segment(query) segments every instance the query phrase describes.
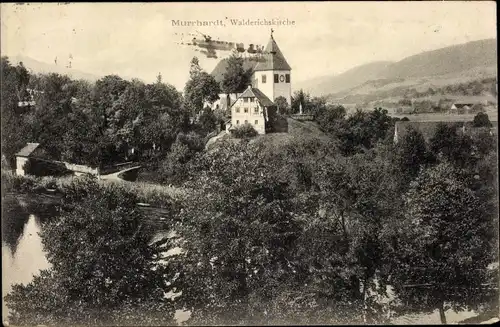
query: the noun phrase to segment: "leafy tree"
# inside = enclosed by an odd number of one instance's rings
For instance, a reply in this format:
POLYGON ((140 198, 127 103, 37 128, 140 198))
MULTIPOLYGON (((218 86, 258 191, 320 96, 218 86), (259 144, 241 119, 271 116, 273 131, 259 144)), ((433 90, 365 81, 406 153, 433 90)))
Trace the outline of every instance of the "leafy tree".
POLYGON ((397 152, 395 157, 397 166, 400 170, 401 174, 401 179, 402 185, 409 185, 410 181, 416 178, 422 168, 432 160, 427 150, 426 142, 421 132, 410 126, 409 129, 398 145, 397 152))
POLYGON ((201 114, 199 119, 199 123, 201 127, 204 134, 206 135, 215 130, 217 119, 214 113, 210 108, 206 107, 201 114))
POLYGON ((483 112, 478 112, 474 117, 473 122, 473 126, 476 127, 492 127, 492 125, 487 114, 483 112))
MULTIPOLYGON (((27 285, 14 285, 12 292, 7 295, 6 302, 12 312, 11 321, 16 324, 113 324, 134 323, 158 324, 172 323, 173 309, 169 301, 163 299, 164 292, 170 288, 164 283, 173 277, 173 273, 158 260, 162 258, 163 247, 169 245, 167 241, 150 244, 152 236, 151 232, 144 224, 144 218, 134 208, 138 198, 119 189, 111 188, 102 189, 95 181, 87 180, 84 195, 80 191, 72 192, 70 187, 65 198, 64 209, 60 217, 47 224, 42 230, 42 241, 52 268, 44 270, 27 285)), ((73 189, 82 190, 81 186, 73 189)))
POLYGON ((279 113, 288 114, 290 105, 288 103, 285 97, 281 96, 280 96, 276 98, 274 102, 276 104, 279 113))
POLYGON ((473 142, 470 136, 464 133, 459 133, 457 124, 450 124, 440 123, 436 128, 434 135, 430 140, 430 148, 434 155, 439 158, 443 158, 448 161, 459 167, 464 167, 474 165, 475 160, 472 154, 473 148, 473 142))
POLYGON ((489 295, 482 286, 488 278, 486 268, 490 262, 492 230, 492 220, 484 213, 479 199, 468 186, 463 174, 448 163, 443 163, 422 172, 410 188, 405 197, 404 218, 399 224, 398 241, 393 243, 394 263, 392 267, 392 282, 396 294, 407 310, 439 310, 442 323, 446 323, 445 311, 448 307, 457 310, 468 308, 477 309, 478 305, 488 300, 489 295))
POLYGON ((315 120, 319 125, 322 130, 328 133, 335 134, 336 130, 343 124, 346 114, 346 110, 343 106, 339 105, 329 106, 323 107, 318 110, 315 115, 315 120))
POLYGON ((291 107, 292 113, 298 113, 299 111, 300 104, 302 104, 303 112, 305 113, 309 113, 311 98, 310 94, 301 89, 302 90, 295 91, 292 97, 291 102, 291 107))
POLYGON ((175 285, 184 291, 179 301, 192 310, 191 323, 219 324, 224 323, 255 323, 266 321, 266 310, 271 317, 273 301, 284 285, 292 282, 293 270, 288 261, 292 252, 294 241, 298 236, 298 226, 293 217, 293 207, 289 200, 290 196, 285 185, 273 177, 272 172, 254 151, 250 151, 249 145, 226 143, 205 155, 204 161, 211 167, 191 182, 190 186, 192 190, 186 203, 197 204, 186 206, 180 216, 182 223, 179 230, 186 242, 182 245, 186 252, 179 260, 179 265, 184 268, 175 285))
POLYGON ((227 66, 226 71, 224 74, 223 80, 221 83, 221 87, 224 93, 229 94, 234 94, 239 93, 244 91, 247 86, 251 84, 251 70, 245 71, 243 65, 243 59, 238 53, 234 53, 227 59, 227 66))
POLYGON ((15 167, 15 154, 28 142, 32 142, 31 127, 29 120, 29 113, 26 113, 18 107, 18 102, 22 100, 26 93, 26 89, 28 86, 29 74, 24 66, 15 67, 10 64, 7 57, 1 57, 1 120, 2 140, 1 151, 9 165, 15 167))
POLYGON ((394 126, 394 122, 388 114, 387 110, 381 108, 377 108, 369 112, 358 110, 352 114, 339 126, 335 129, 335 135, 339 138, 340 142, 339 147, 343 154, 348 155, 364 151, 373 148, 378 141, 388 140, 390 130, 394 126))
POLYGON ((194 116, 201 112, 205 103, 212 103, 219 99, 220 88, 214 77, 202 70, 196 57, 194 57, 191 62, 190 75, 190 79, 186 84, 184 92, 187 106, 191 111, 194 116))

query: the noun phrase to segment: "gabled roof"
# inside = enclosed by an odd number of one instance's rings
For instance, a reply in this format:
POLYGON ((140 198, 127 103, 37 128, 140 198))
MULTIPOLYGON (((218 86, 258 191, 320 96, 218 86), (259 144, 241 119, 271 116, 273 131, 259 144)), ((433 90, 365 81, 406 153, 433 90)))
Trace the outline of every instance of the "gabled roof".
POLYGON ((27 157, 31 155, 40 144, 38 143, 27 143, 27 145, 19 151, 16 155, 17 156, 27 157))
POLYGON ((292 70, 278 46, 272 35, 265 49, 264 54, 265 61, 260 62, 255 66, 254 71, 280 70, 292 70))
POLYGON ((256 88, 249 86, 240 96, 239 98, 252 97, 254 97, 258 99, 262 106, 267 107, 273 106, 275 105, 263 92, 256 88))
MULTIPOLYGON (((222 82, 228 66, 227 61, 228 63, 228 58, 225 58, 220 61, 219 62, 213 70, 211 74, 215 79, 218 83, 222 82)), ((257 63, 256 61, 250 60, 250 58, 243 58, 243 69, 246 71, 250 69, 254 69, 257 63)))

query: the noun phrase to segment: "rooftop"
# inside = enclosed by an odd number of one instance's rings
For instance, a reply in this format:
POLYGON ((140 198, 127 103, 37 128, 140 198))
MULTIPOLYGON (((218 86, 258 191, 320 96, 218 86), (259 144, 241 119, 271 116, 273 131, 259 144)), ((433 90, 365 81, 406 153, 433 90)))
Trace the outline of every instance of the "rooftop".
POLYGON ((267 107, 274 106, 274 103, 261 91, 259 89, 248 86, 248 88, 241 94, 239 98, 252 97, 254 97, 258 99, 262 106, 267 107))
POLYGON ((16 156, 27 157, 29 157, 36 149, 40 144, 38 143, 27 143, 27 145, 21 149, 17 154, 16 152, 16 156))
POLYGON ((287 62, 284 56, 273 37, 271 37, 265 49, 265 54, 263 55, 266 60, 260 62, 255 66, 254 71, 280 70, 291 70, 290 66, 287 62))

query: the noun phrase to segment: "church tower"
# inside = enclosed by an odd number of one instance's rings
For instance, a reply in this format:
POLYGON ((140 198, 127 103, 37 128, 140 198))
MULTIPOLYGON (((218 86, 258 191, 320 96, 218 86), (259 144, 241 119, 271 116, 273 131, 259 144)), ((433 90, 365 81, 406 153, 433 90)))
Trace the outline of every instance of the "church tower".
POLYGON ((277 44, 272 34, 273 32, 271 29, 271 37, 265 49, 263 57, 265 59, 257 64, 254 69, 253 78, 253 87, 257 88, 265 94, 273 103, 277 97, 283 96, 287 101, 290 106, 291 104, 291 68, 277 44))

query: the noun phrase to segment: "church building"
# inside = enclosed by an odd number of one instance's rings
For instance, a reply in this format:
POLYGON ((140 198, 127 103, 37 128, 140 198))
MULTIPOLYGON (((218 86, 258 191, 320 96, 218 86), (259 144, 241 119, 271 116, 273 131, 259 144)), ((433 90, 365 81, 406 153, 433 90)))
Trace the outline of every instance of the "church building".
MULTIPOLYGON (((214 103, 213 108, 225 109, 230 112, 231 118, 226 125, 226 130, 229 131, 240 125, 247 123, 253 125, 259 134, 264 134, 270 129, 270 125, 277 111, 277 107, 274 101, 279 97, 284 97, 289 105, 291 105, 291 68, 277 44, 271 32, 270 39, 264 51, 263 59, 258 61, 255 66, 250 67, 253 71, 251 83, 243 93, 239 94, 234 98, 229 95, 221 94, 218 102, 214 103)), ((212 74, 218 81, 222 80, 222 76, 225 71, 222 67, 221 61, 212 74)), ((249 61, 245 61, 245 65, 251 65, 249 61)))

